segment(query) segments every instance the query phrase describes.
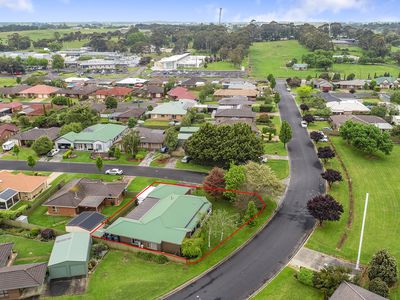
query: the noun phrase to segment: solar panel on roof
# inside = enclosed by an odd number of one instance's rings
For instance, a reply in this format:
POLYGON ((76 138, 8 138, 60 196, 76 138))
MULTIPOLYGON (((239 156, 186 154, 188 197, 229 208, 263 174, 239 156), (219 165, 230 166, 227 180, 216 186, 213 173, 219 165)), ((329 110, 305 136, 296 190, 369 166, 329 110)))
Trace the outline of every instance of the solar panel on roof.
POLYGON ((8 188, 7 189, 0 193, 0 199, 7 200, 14 196, 18 194, 18 192, 12 189, 8 188))

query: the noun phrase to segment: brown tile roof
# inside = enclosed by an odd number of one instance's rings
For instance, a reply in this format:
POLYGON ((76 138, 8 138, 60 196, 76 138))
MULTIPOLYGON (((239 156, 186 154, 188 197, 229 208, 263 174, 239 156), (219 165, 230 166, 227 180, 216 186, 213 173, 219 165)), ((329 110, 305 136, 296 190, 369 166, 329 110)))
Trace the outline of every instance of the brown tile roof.
POLYGON ((214 96, 222 97, 239 96, 256 97, 258 94, 257 90, 247 89, 219 89, 214 92, 214 96))
POLYGON ((163 144, 164 140, 164 131, 159 129, 153 129, 141 127, 134 128, 139 132, 140 141, 141 143, 158 144, 163 144))
POLYGON ((31 87, 20 92, 20 94, 48 94, 48 95, 56 93, 56 92, 60 89, 55 87, 46 85, 38 85, 31 87))
POLYGON ((124 191, 127 185, 125 182, 103 182, 100 180, 94 180, 82 178, 72 180, 64 186, 43 204, 45 206, 49 206, 70 207, 75 208, 82 205, 85 206, 90 206, 82 204, 87 203, 91 205, 97 205, 96 207, 106 198, 116 198, 124 191))
POLYGON ((19 130, 20 129, 16 126, 12 124, 1 124, 0 127, 0 136, 1 136, 5 133, 3 132, 9 131, 15 133, 17 133, 19 130))
POLYGON ((248 119, 240 119, 224 118, 220 118, 222 119, 218 119, 215 124, 218 125, 232 125, 240 123, 242 123, 246 124, 250 126, 253 132, 259 133, 260 131, 257 127, 255 123, 248 119))
POLYGON ((131 117, 138 118, 143 115, 146 111, 146 109, 144 108, 133 108, 121 113, 116 117, 119 118, 129 118, 131 117))
POLYGON ((342 282, 329 299, 332 300, 344 300, 342 299, 351 300, 383 300, 387 299, 361 287, 347 282, 342 282))
POLYGON ((15 265, 13 266, 0 268, 0 290, 6 291, 8 290, 28 288, 41 286, 43 283, 46 275, 47 265, 46 263, 35 263, 33 264, 15 265))
POLYGON ((48 178, 47 176, 33 176, 27 175, 23 173, 14 174, 6 171, 0 171, 0 190, 2 191, 6 189, 6 188, 10 188, 16 191, 21 192, 31 192, 47 182, 48 178))
POLYGON ((101 90, 97 90, 96 93, 96 95, 116 96, 125 96, 129 94, 133 91, 133 89, 125 87, 114 87, 110 89, 101 90))
POLYGON ((244 96, 232 96, 234 97, 223 98, 218 101, 218 104, 221 105, 246 105, 251 106, 254 102, 248 100, 248 97, 244 96))
POLYGON ((347 121, 350 120, 354 122, 362 123, 367 124, 373 124, 388 123, 388 122, 380 117, 371 115, 333 115, 330 117, 333 123, 340 126, 341 125, 347 121))
POLYGON ((15 110, 17 109, 21 109, 23 105, 21 103, 17 102, 11 102, 7 103, 0 103, 0 109, 7 108, 15 110))
POLYGON ((0 94, 5 95, 15 95, 19 93, 24 90, 28 89, 31 86, 27 85, 19 85, 12 87, 8 87, 0 88, 0 94))
POLYGON ((2 267, 6 266, 10 257, 14 243, 10 242, 11 243, 4 243, 0 244, 0 267, 2 267))
POLYGON ((22 132, 14 136, 13 139, 27 141, 33 141, 37 139, 42 136, 47 136, 52 140, 54 140, 59 137, 60 128, 56 127, 53 127, 49 128, 34 128, 24 132, 22 132))
POLYGON ((149 85, 144 89, 149 93, 158 93, 163 94, 164 92, 164 88, 161 86, 153 85, 149 85))

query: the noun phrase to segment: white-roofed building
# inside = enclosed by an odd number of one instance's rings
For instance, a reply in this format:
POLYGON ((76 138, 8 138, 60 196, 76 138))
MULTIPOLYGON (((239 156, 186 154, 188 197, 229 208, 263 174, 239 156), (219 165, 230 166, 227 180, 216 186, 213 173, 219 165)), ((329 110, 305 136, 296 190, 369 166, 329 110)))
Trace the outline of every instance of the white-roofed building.
POLYGON ((205 60, 206 56, 198 56, 192 55, 189 53, 184 53, 186 54, 175 55, 168 57, 163 58, 155 63, 154 67, 152 68, 155 70, 174 70, 180 68, 198 68, 203 65, 203 64, 205 60))
POLYGON ((329 102, 326 104, 328 108, 330 108, 333 114, 351 114, 366 113, 370 112, 370 109, 363 104, 357 100, 344 100, 342 101, 335 101, 329 102))
POLYGON ((143 84, 147 82, 149 80, 138 78, 126 78, 122 80, 121 80, 115 83, 118 85, 128 85, 143 84))

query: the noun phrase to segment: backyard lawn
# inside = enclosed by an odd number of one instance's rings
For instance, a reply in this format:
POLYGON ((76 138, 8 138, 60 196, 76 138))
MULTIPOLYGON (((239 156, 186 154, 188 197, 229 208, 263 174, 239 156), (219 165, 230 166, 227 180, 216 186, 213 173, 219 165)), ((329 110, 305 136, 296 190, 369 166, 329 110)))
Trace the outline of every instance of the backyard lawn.
POLYGON ((40 262, 44 262, 48 261, 52 248, 54 242, 43 242, 36 240, 26 238, 19 236, 7 234, 0 234, 0 243, 14 242, 13 250, 18 253, 16 260, 14 264, 22 264, 40 262))
POLYGON ((141 191, 148 186, 154 182, 177 183, 176 182, 178 181, 162 179, 157 178, 145 177, 136 177, 135 179, 131 181, 130 185, 128 187, 128 191, 131 192, 135 192, 137 193, 141 191))
MULTIPOLYGON (((296 71, 286 67, 286 63, 296 57, 300 63, 303 55, 309 52, 307 49, 294 40, 290 40, 288 41, 263 42, 255 43, 250 47, 250 61, 252 68, 252 75, 257 78, 264 78, 271 73, 276 77, 284 77, 284 78, 296 76, 303 78, 307 77, 308 75, 315 76, 315 74, 324 72, 323 70, 311 69, 304 71, 296 71)), ((397 65, 369 65, 347 64, 334 64, 330 71, 331 72, 338 72, 342 74, 346 74, 355 73, 357 78, 367 78, 369 73, 372 77, 375 73, 382 75, 386 72, 393 74, 398 74, 400 69, 397 65)))
POLYGON ((400 175, 400 169, 396 166, 400 165, 400 146, 396 145, 390 156, 378 155, 370 158, 349 146, 339 137, 332 137, 331 139, 335 145, 349 172, 353 184, 354 200, 354 219, 351 229, 347 231, 348 236, 342 246, 338 249, 339 240, 345 230, 348 213, 348 207, 349 198, 343 182, 333 190, 332 194, 345 205, 345 212, 340 222, 328 222, 316 230, 306 245, 313 249, 354 261, 356 260, 366 192, 369 192, 369 201, 364 236, 364 240, 361 258, 361 263, 367 263, 375 252, 383 248, 388 249, 400 262, 400 250, 399 243, 400 229, 398 222, 400 217, 399 202, 400 186, 397 181, 400 175))
POLYGON ((4 77, 0 77, 0 87, 9 86, 13 86, 17 84, 16 82, 16 78, 4 77))
POLYGON ((24 147, 20 147, 20 151, 18 155, 19 156, 15 156, 13 152, 11 151, 6 152, 1 158, 1 159, 8 160, 27 160, 28 156, 33 156, 37 161, 38 157, 37 154, 30 148, 24 147))
POLYGON ((323 294, 318 290, 312 287, 307 286, 299 282, 294 276, 296 272, 295 270, 289 267, 286 267, 263 289, 254 297, 250 299, 257 300, 262 300, 266 299, 277 300, 284 300, 288 299, 295 300, 323 300, 323 294))
POLYGON ((157 128, 164 129, 169 127, 170 126, 169 121, 157 120, 147 119, 146 121, 145 119, 143 126, 146 127, 153 128, 157 128))

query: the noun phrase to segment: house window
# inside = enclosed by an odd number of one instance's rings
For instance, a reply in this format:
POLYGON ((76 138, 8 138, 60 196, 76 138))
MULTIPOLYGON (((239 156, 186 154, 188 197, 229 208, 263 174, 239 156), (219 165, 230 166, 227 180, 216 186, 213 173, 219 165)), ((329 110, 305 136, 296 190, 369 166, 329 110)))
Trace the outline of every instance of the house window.
POLYGON ((58 213, 59 212, 59 208, 55 206, 52 206, 51 209, 53 213, 58 213))
POLYGON ((158 250, 157 245, 158 244, 150 242, 149 244, 149 248, 153 250, 158 250))
POLYGON ((8 295, 8 291, 7 291, 0 290, 0 298, 8 298, 9 294, 8 295))

